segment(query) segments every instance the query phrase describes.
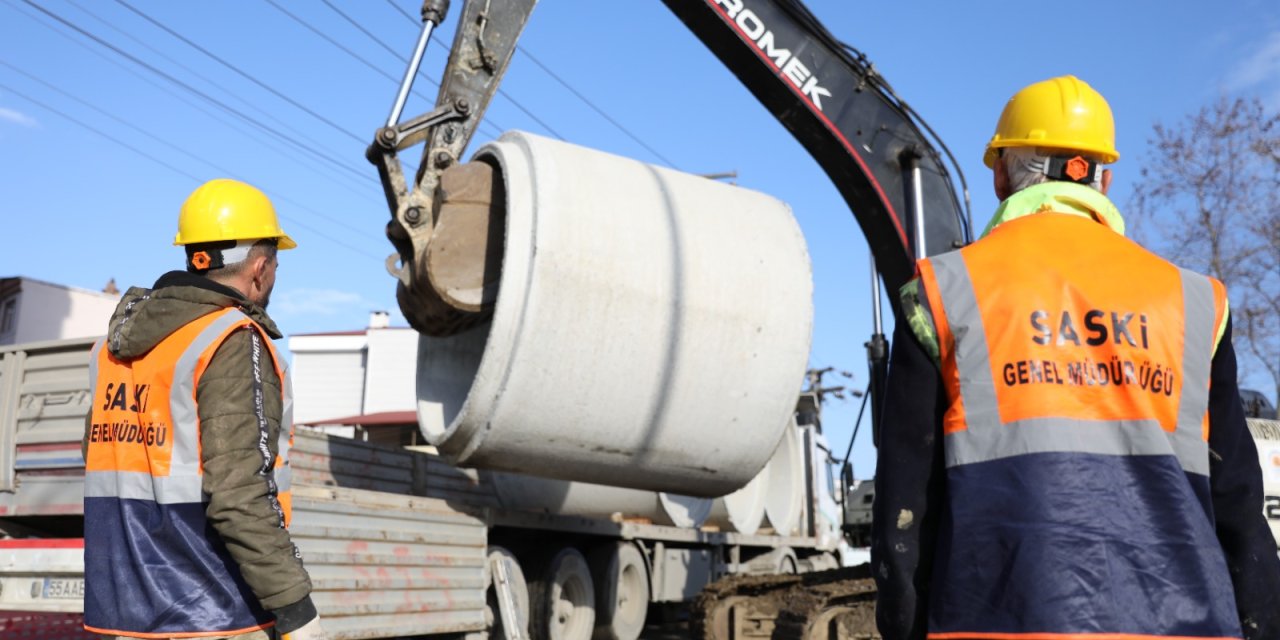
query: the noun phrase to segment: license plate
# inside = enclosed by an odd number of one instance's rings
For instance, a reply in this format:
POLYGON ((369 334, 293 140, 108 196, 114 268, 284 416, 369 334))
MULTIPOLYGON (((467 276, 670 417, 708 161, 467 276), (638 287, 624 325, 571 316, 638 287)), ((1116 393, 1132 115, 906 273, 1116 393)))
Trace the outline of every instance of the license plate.
POLYGON ((84 595, 84 579, 65 579, 45 578, 43 586, 42 597, 46 599, 83 599, 84 595))

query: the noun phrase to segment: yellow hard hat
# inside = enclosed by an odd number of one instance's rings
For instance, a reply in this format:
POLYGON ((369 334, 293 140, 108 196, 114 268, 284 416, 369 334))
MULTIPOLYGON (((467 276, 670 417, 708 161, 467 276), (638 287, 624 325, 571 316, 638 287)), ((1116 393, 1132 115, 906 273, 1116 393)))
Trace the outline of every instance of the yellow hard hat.
POLYGON ((1096 156, 1104 164, 1118 161, 1119 154, 1115 147, 1114 119, 1108 103, 1096 90, 1078 78, 1068 75, 1047 80, 1027 86, 1013 96, 1006 105, 998 122, 995 133, 986 148, 983 160, 988 168, 993 168, 1000 147, 1044 147, 1089 153, 1096 156))
POLYGON ((224 241, 274 238, 278 240, 277 248, 282 250, 296 248, 296 244, 280 227, 273 205, 265 194, 251 185, 233 179, 213 179, 200 186, 187 199, 181 208, 174 245, 180 245, 224 241))

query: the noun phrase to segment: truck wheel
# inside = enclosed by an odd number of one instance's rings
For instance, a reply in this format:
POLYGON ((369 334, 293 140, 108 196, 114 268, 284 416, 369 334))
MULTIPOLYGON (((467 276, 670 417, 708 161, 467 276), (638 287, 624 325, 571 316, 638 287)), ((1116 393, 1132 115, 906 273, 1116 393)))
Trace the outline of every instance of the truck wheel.
POLYGON ((595 622, 595 607, 594 588, 587 562, 579 551, 570 546, 559 550, 544 563, 530 585, 531 619, 531 635, 534 640, 590 640, 595 622))
POLYGON ((596 584, 595 600, 597 604, 594 640, 636 640, 644 629, 650 596, 650 589, 646 566, 640 551, 631 543, 619 542, 602 545, 592 550, 590 557, 591 574, 596 584))
POLYGON ((529 587, 519 563, 514 554, 505 548, 497 545, 488 547, 486 566, 484 570, 486 603, 488 610, 487 615, 490 625, 489 637, 495 639, 506 639, 506 635, 499 606, 497 585, 495 583, 495 574, 494 563, 501 562, 505 564, 507 577, 515 603, 517 616, 519 623, 526 633, 529 625, 530 607, 530 598, 529 587))

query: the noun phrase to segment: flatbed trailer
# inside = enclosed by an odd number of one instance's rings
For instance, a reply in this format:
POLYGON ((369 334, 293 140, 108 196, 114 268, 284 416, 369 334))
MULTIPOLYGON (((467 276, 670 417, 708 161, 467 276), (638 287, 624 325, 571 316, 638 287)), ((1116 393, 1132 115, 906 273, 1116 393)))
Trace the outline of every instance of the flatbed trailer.
MULTIPOLYGON (((392 447, 299 429, 290 454, 294 486, 294 517, 290 530, 314 582, 314 598, 330 637, 336 640, 430 636, 508 637, 501 622, 505 614, 531 627, 533 636, 592 637, 638 637, 650 608, 678 613, 711 582, 728 575, 794 573, 837 567, 839 533, 817 536, 816 488, 807 486, 800 534, 782 536, 765 529, 752 534, 657 524, 619 512, 607 517, 587 517, 505 508, 488 472, 455 467, 428 450, 392 447), (512 599, 505 612, 500 602, 504 593, 512 599)), ((83 609, 83 547, 94 542, 83 526, 83 462, 79 445, 90 400, 87 358, 94 339, 80 339, 0 347, 0 533, 0 638, 17 638, 18 628, 43 628, 44 637, 89 638, 74 625, 83 609)), ((826 459, 826 450, 811 449, 805 460, 826 459)), ((810 486, 825 474, 809 472, 810 486)), ((807 446, 816 447, 821 440, 805 436, 807 446)))

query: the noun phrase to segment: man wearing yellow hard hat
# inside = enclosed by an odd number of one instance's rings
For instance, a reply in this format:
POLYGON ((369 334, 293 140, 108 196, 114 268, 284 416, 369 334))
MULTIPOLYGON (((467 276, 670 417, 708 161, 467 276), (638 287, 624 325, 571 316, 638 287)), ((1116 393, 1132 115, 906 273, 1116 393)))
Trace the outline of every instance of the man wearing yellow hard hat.
POLYGON ((1113 176, 1102 165, 1118 161, 1111 108, 1092 86, 1066 75, 1029 85, 1007 103, 984 155, 1001 203, 982 238, 966 248, 918 261, 918 275, 901 293, 905 320, 896 328, 878 459, 872 559, 879 590, 877 621, 885 639, 1279 638, 1280 634, 1280 559, 1261 510, 1263 498, 1257 452, 1249 435, 1238 392, 1227 295, 1222 283, 1168 262, 1126 238, 1124 218, 1106 195, 1113 176))
POLYGON ((175 245, 184 246, 186 270, 164 273, 150 289, 135 287, 126 292, 111 319, 105 339, 95 346, 91 362, 95 402, 86 422, 85 446, 85 628, 108 637, 137 638, 205 637, 244 640, 320 640, 325 637, 310 596, 311 582, 287 530, 291 515, 289 448, 292 439, 291 394, 285 364, 270 342, 282 336, 266 312, 277 269, 277 252, 297 245, 281 228, 270 200, 258 189, 239 181, 218 178, 195 189, 181 209, 175 245))

